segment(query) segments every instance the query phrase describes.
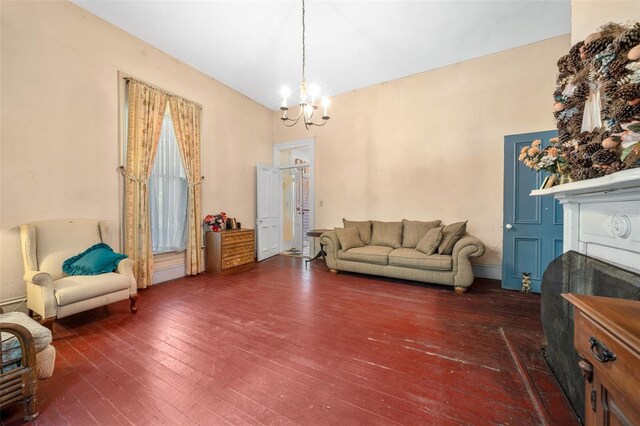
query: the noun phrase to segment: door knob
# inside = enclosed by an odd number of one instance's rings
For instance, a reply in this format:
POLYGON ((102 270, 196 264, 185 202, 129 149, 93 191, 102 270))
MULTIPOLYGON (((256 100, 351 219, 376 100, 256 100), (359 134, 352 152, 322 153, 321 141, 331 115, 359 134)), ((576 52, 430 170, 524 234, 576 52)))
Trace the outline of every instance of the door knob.
POLYGON ((514 227, 510 224, 506 224, 505 227, 507 230, 510 230, 514 227))

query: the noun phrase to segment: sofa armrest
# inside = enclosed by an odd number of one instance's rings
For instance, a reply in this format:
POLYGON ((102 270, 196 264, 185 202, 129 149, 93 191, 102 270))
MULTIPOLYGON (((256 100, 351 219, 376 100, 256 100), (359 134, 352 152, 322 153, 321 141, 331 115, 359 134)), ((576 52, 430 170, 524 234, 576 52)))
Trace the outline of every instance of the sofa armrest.
POLYGON ((53 290, 52 283, 52 278, 50 274, 46 272, 39 271, 33 270, 25 272, 23 278, 25 282, 33 283, 34 284, 48 289, 53 290))
POLYGON ((34 270, 27 270, 23 276, 27 289, 27 307, 36 313, 40 315, 43 319, 57 316, 57 302, 54 295, 53 281, 50 273, 34 270))
POLYGON ((469 259, 473 257, 479 257, 483 255, 485 251, 485 246, 481 240, 469 234, 465 234, 454 246, 452 254, 453 270, 456 274, 454 280, 454 286, 467 287, 473 283, 474 276, 471 264, 469 259))
POLYGON ((322 234, 320 238, 320 242, 323 246, 326 254, 325 258, 327 265, 330 269, 336 269, 337 265, 337 254, 340 249, 340 244, 335 231, 331 230, 326 232, 322 234))
POLYGON ((126 276, 130 283, 129 290, 130 295, 137 294, 137 283, 134 276, 133 271, 134 261, 128 258, 120 261, 115 272, 122 275, 126 276))

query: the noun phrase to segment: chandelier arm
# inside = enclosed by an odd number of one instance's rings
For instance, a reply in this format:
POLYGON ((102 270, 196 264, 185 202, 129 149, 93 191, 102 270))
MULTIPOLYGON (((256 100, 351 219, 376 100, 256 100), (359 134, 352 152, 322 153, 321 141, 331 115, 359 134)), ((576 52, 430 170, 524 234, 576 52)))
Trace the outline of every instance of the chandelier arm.
POLYGON ((327 123, 328 119, 323 117, 323 122, 320 124, 312 122, 305 123, 308 124, 310 126, 314 126, 321 127, 325 125, 327 123))
POLYGON ((283 124, 287 127, 291 127, 295 126, 298 122, 300 117, 295 118, 297 119, 288 119, 285 121, 283 121, 283 124), (290 124, 287 124, 287 122, 290 122, 290 124))

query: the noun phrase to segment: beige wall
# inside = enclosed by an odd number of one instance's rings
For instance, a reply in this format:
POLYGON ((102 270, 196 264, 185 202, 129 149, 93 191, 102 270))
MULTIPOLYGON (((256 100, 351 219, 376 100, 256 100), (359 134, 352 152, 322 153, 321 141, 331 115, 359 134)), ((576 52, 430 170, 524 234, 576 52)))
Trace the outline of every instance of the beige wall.
POLYGON ((223 210, 246 226, 255 223, 255 165, 257 161, 270 162, 272 139, 271 111, 225 86, 98 18, 69 2, 1 1, 0 5, 1 25, 1 126, 0 183, 1 204, 0 231, 1 240, 0 302, 25 295, 18 227, 21 223, 52 218, 77 217, 97 217, 119 223, 118 133, 118 71, 122 71, 199 103, 203 106, 202 130, 203 194, 203 213, 215 213, 223 210))
POLYGON ((341 219, 424 220, 439 218, 448 223, 469 219, 468 230, 486 242, 487 252, 477 263, 499 266, 502 252, 503 153, 504 135, 555 129, 551 108, 557 59, 568 51, 570 37, 567 35, 341 95, 332 99, 331 119, 325 127, 306 131, 303 126, 285 128, 280 122, 278 112, 273 113, 274 139, 276 143, 316 137, 316 228, 341 226, 341 219))
POLYGON ((608 22, 626 23, 627 22, 640 21, 640 0, 625 0, 621 1, 617 0, 573 0, 571 4, 572 32, 571 40, 572 45, 582 40, 588 35, 596 31, 599 27, 608 22))

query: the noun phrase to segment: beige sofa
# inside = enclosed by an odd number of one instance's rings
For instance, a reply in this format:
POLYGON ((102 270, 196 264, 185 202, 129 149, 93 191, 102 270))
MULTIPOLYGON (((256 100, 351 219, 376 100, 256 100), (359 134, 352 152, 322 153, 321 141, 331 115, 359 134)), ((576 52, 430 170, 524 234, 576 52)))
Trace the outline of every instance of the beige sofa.
POLYGON ((130 299, 130 310, 136 313, 137 289, 136 281, 132 271, 133 263, 129 258, 119 262, 116 271, 97 275, 68 275, 62 271, 63 261, 98 243, 111 242, 111 230, 108 222, 91 219, 57 219, 37 222, 21 225, 20 229, 27 295, 27 309, 41 316, 41 324, 50 328, 56 319, 126 299, 130 299))
POLYGON ((466 222, 460 222, 443 227, 440 220, 425 222, 404 220, 400 222, 363 221, 357 222, 343 220, 344 228, 337 228, 333 231, 324 232, 320 239, 326 253, 326 263, 332 272, 344 271, 454 286, 456 293, 464 293, 473 282, 474 276, 470 261, 471 257, 478 257, 484 254, 485 246, 480 240, 466 232, 466 222), (356 232, 346 228, 358 228, 356 232), (440 228, 440 239, 438 239, 438 228, 440 228), (360 236, 359 242, 355 234, 360 236))

